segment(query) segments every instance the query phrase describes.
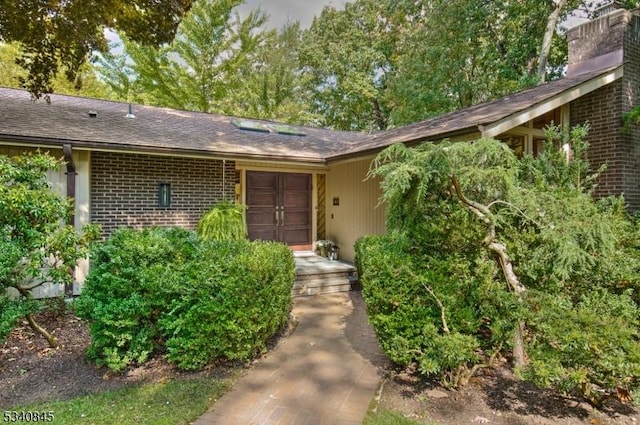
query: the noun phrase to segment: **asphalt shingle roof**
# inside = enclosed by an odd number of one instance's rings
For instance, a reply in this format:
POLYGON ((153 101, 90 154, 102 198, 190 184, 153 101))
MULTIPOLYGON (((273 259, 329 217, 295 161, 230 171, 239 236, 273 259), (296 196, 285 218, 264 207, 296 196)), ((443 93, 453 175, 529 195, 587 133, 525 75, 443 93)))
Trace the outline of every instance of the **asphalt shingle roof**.
POLYGON ((553 81, 494 100, 476 105, 412 124, 372 135, 369 139, 360 144, 349 154, 379 149, 395 143, 415 142, 429 140, 438 140, 456 135, 478 131, 480 126, 494 123, 537 105, 591 80, 620 67, 616 65, 607 68, 585 73, 575 76, 553 81))
MULTIPOLYGON (((231 158, 284 160, 317 163, 323 163, 330 159, 373 152, 397 142, 409 143, 427 140, 437 140, 454 135, 477 131, 480 126, 497 122, 550 99, 615 69, 611 67, 551 82, 504 97, 413 124, 373 134, 293 126, 296 131, 303 132, 305 136, 265 133, 240 129, 233 124, 234 117, 138 105, 132 105, 134 118, 126 118, 129 106, 125 103, 61 95, 51 95, 51 104, 41 101, 33 102, 26 91, 0 87, 0 140, 49 145, 59 145, 66 143, 85 148, 191 154, 201 154, 231 158), (90 117, 90 111, 96 111, 96 117, 90 117)), ((251 120, 262 123, 267 121, 251 120)))
POLYGON ((323 162, 328 152, 341 152, 369 136, 363 133, 335 131, 306 127, 292 126, 306 136, 286 135, 275 133, 264 133, 239 129, 232 123, 233 117, 165 108, 137 105, 132 106, 133 118, 126 118, 129 105, 125 103, 61 95, 51 95, 51 104, 41 101, 33 102, 26 91, 0 87, 0 140, 21 140, 45 144, 69 143, 79 147, 207 154, 247 158, 267 158, 317 162, 323 162), (96 117, 90 117, 90 111, 96 112, 96 117))

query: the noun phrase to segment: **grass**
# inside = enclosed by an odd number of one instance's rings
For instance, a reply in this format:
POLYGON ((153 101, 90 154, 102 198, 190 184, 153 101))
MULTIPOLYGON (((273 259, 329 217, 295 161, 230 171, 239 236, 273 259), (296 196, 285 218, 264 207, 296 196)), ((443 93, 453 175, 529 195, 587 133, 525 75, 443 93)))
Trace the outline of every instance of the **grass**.
POLYGON ((436 424, 433 422, 419 422, 405 417, 388 409, 380 408, 375 413, 370 409, 362 424, 365 425, 419 425, 436 424))
POLYGON ((13 409, 34 412, 53 411, 55 416, 53 423, 69 425, 81 424, 104 425, 171 425, 188 424, 204 413, 216 400, 231 387, 231 379, 197 378, 175 380, 162 383, 146 384, 93 395, 80 397, 66 401, 50 402, 13 409))

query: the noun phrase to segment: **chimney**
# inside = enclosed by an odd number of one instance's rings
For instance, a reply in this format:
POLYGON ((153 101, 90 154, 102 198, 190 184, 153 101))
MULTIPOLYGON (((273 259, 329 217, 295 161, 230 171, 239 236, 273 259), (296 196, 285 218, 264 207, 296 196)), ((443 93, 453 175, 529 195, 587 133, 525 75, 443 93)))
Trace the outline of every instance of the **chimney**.
POLYGON ((567 31, 568 51, 568 61, 567 76, 569 77, 595 71, 622 64, 625 59, 624 47, 627 30, 633 23, 633 16, 638 13, 619 8, 619 4, 614 1, 596 10, 596 16, 593 20, 577 26, 567 31))
POLYGON ((599 18, 606 15, 611 13, 617 10, 622 9, 622 7, 618 1, 612 1, 607 4, 605 4, 597 8, 594 12, 594 16, 595 18, 599 18))
POLYGON ((618 8, 618 4, 610 4, 598 11, 599 15, 592 20, 567 31, 569 53, 567 73, 568 77, 589 73, 597 83, 598 88, 569 103, 571 125, 589 123, 589 132, 587 138, 589 145, 587 155, 593 170, 597 170, 605 164, 606 169, 598 178, 594 193, 596 197, 624 194, 624 199, 631 210, 640 211, 640 153, 640 126, 632 124, 625 128, 624 119, 627 112, 640 104, 640 8, 632 11, 618 8), (608 83, 602 80, 606 72, 608 83))

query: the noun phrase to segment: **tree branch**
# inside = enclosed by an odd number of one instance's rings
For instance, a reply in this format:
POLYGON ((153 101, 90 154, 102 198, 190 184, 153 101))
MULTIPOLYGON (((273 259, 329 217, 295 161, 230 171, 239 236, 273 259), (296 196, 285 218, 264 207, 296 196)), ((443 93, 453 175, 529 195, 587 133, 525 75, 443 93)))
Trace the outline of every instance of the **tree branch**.
MULTIPOLYGON (((450 177, 453 188, 458 199, 480 218, 487 226, 487 233, 482 242, 487 248, 496 254, 501 268, 508 286, 518 295, 518 302, 522 304, 523 300, 521 295, 526 289, 513 270, 513 266, 505 245, 496 241, 495 219, 488 206, 471 200, 465 196, 455 175, 453 173, 450 177)), ((525 326, 523 322, 519 321, 516 325, 514 336, 514 343, 513 354, 516 367, 521 367, 525 365, 526 361, 526 355, 524 345, 524 330, 525 326)))
POLYGON ((436 295, 434 291, 429 286, 424 283, 422 283, 423 287, 427 290, 434 299, 440 310, 441 314, 441 318, 443 330, 444 333, 449 334, 450 332, 447 323, 445 311, 445 307, 436 295))
POLYGON ((511 208, 517 212, 523 217, 537 226, 541 228, 544 227, 542 224, 535 220, 530 217, 521 210, 514 205, 508 202, 501 200, 495 200, 487 205, 488 208, 491 208, 493 205, 500 204, 507 206, 511 208))

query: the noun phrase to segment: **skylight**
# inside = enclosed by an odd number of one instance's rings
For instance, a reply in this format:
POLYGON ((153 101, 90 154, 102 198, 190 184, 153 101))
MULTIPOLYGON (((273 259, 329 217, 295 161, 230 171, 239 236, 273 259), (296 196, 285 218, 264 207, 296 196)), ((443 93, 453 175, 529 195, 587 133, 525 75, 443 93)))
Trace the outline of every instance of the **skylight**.
POLYGON ((230 122, 239 129, 249 131, 253 131, 265 133, 275 133, 284 135, 301 136, 306 136, 306 133, 305 133, 293 126, 282 124, 268 124, 246 119, 234 119, 230 122))
POLYGON ((255 121, 239 119, 231 120, 231 123, 238 128, 242 130, 261 132, 265 133, 269 133, 271 130, 264 125, 255 121))
POLYGON ((301 136, 305 136, 307 134, 303 132, 302 132, 298 129, 292 126, 280 124, 269 124, 269 128, 277 133, 287 135, 301 136))

